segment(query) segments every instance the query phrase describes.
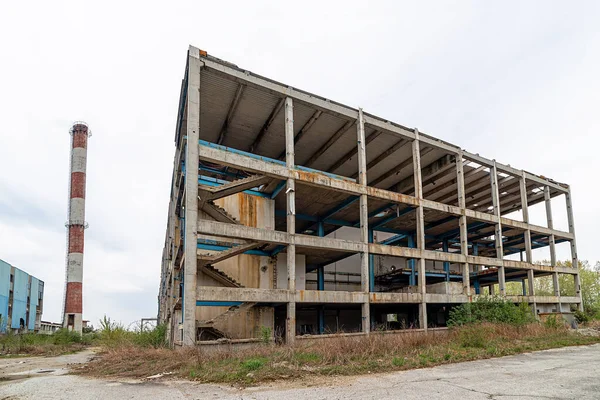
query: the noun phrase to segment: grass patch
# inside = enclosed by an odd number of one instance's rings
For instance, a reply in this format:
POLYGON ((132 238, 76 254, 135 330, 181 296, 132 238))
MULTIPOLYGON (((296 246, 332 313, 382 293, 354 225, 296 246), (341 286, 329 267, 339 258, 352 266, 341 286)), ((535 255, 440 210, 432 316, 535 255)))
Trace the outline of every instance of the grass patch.
POLYGON ((406 363, 406 359, 403 357, 394 357, 392 360, 392 365, 396 367, 401 367, 405 365, 406 363))
POLYGON ((9 357, 31 355, 37 355, 52 356, 76 352, 82 350, 91 345, 100 346, 106 349, 120 349, 124 347, 155 348, 166 348, 166 328, 162 324, 152 329, 141 329, 140 327, 129 329, 105 316, 100 322, 100 327, 98 331, 85 333, 81 335, 75 332, 61 329, 50 335, 32 333, 16 334, 9 332, 5 334, 0 334, 0 357, 9 357))
POLYGON ((83 349, 91 339, 87 335, 83 337, 79 334, 60 329, 52 335, 38 334, 34 333, 18 334, 8 333, 0 335, 0 356, 5 357, 12 357, 34 355, 40 355, 53 356, 75 352, 83 349))
POLYGON ((241 362, 241 366, 243 370, 250 371, 254 371, 259 369, 265 365, 267 363, 268 359, 263 357, 264 358, 260 358, 248 359, 241 362))
POLYGON ((102 356, 85 366, 78 373, 92 376, 141 378, 163 372, 173 372, 175 376, 200 381, 248 385, 282 379, 291 379, 317 375, 352 375, 427 367, 454 362, 474 360, 515 354, 525 351, 541 350, 558 347, 599 343, 600 337, 586 336, 575 333, 563 326, 548 326, 538 323, 523 324, 519 325, 483 322, 456 327, 443 331, 432 331, 428 334, 411 331, 394 334, 383 334, 373 333, 369 336, 344 336, 306 341, 297 341, 295 346, 261 344, 251 348, 239 349, 224 346, 208 351, 202 348, 172 350, 160 347, 129 345, 122 345, 116 348, 105 347, 102 356))

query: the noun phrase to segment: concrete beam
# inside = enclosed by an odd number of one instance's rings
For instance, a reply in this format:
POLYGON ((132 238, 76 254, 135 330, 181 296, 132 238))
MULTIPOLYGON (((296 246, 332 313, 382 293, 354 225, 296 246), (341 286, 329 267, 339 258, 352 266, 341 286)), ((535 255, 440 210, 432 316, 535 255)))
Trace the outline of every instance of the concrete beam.
POLYGON ((294 298, 297 303, 328 303, 351 304, 368 304, 369 297, 369 293, 360 292, 338 291, 301 290, 297 290, 294 298))
POLYGON ((401 293, 385 292, 383 293, 370 293, 370 303, 375 304, 384 304, 405 303, 409 303, 418 304, 422 303, 423 299, 422 295, 419 293, 401 293))
POLYGON ((202 200, 208 201, 225 197, 269 183, 273 179, 269 177, 256 175, 245 178, 236 180, 219 186, 211 187, 203 185, 200 185, 203 191, 208 192, 208 196, 202 200))
POLYGON ((197 251, 198 257, 201 261, 200 263, 203 265, 210 264, 214 264, 232 257, 242 254, 247 251, 259 247, 260 243, 255 242, 247 244, 235 246, 227 250, 220 251, 215 254, 209 255, 203 254, 199 248, 197 251))
MULTIPOLYGON (((417 206, 421 205, 425 208, 444 212, 455 215, 465 215, 469 218, 480 221, 494 223, 498 220, 495 215, 469 210, 461 210, 461 208, 425 199, 420 199, 410 196, 369 186, 364 186, 348 180, 336 179, 323 174, 298 170, 291 170, 284 166, 271 162, 227 151, 219 148, 200 145, 199 150, 200 159, 280 179, 292 178, 305 184, 329 189, 354 195, 366 194, 369 196, 390 202, 417 206)), ((553 230, 533 225, 529 225, 533 232, 547 234, 552 231, 556 237, 571 239, 573 234, 565 232, 553 230)), ((506 218, 502 218, 502 224, 519 228, 526 229, 526 224, 506 218)))
POLYGON ((292 295, 287 289, 267 289, 245 288, 236 288, 209 286, 198 286, 196 292, 197 301, 234 301, 241 302, 264 303, 288 303, 292 295))
POLYGON ((495 163, 497 170, 516 177, 520 177, 524 173, 527 180, 535 182, 541 185, 547 185, 564 193, 568 192, 568 186, 538 176, 528 172, 524 171, 499 163, 494 160, 490 160, 480 156, 479 155, 464 151, 464 157, 479 164, 492 167, 495 163))

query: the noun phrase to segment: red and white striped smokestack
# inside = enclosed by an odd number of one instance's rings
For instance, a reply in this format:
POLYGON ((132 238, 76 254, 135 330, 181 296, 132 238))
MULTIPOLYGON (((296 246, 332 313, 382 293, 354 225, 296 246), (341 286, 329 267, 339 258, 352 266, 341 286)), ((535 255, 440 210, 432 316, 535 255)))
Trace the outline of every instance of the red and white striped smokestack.
POLYGON ((87 142, 92 133, 85 122, 78 121, 74 123, 70 131, 71 137, 71 157, 68 224, 67 254, 66 283, 64 307, 63 327, 81 333, 82 329, 82 288, 84 241, 84 231, 87 227, 85 220, 86 165, 87 161, 87 142))

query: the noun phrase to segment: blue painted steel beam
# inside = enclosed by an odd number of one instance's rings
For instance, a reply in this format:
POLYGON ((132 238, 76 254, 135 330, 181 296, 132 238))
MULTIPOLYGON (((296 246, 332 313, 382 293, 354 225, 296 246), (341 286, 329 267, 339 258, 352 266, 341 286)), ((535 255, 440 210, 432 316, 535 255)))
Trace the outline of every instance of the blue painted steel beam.
MULTIPOLYGON (((368 257, 369 269, 369 290, 370 292, 374 292, 375 275, 374 270, 374 255, 369 253, 368 257)), ((369 229, 368 232, 368 241, 369 243, 373 243, 374 239, 374 233, 373 229, 369 229)))
POLYGON ((273 192, 270 197, 271 199, 275 199, 277 196, 285 187, 287 183, 287 181, 283 180, 283 181, 279 183, 273 192))
POLYGON ((323 334, 325 331, 325 327, 324 316, 325 306, 321 306, 320 308, 319 306, 318 318, 319 334, 323 334))
MULTIPOLYGON (((203 140, 199 140, 199 144, 202 146, 219 149, 228 152, 245 156, 251 158, 283 166, 286 166, 286 162, 266 157, 229 147, 228 147, 203 140)), ((296 170, 303 171, 311 173, 315 173, 324 175, 334 179, 356 182, 356 180, 354 179, 330 173, 296 165, 295 168, 296 170)))
MULTIPOLYGON (((476 222, 467 225, 467 232, 471 232, 484 227, 488 226, 490 224, 483 222, 476 222)), ((459 228, 452 230, 438 236, 438 238, 444 240, 442 239, 450 238, 454 237, 460 234, 460 228, 459 228)))
POLYGON ((274 250, 270 253, 270 256, 275 256, 285 249, 287 247, 284 245, 277 245, 274 250))
POLYGON ((348 207, 354 203, 359 200, 360 196, 351 196, 338 205, 334 207, 327 212, 326 212, 324 216, 319 219, 325 220, 330 218, 337 213, 348 207))
MULTIPOLYGON (((408 265, 411 270, 411 272, 409 280, 409 285, 413 286, 416 285, 415 263, 415 259, 411 259, 408 261, 408 265)), ((408 237, 408 247, 411 248, 415 248, 416 246, 415 242, 414 237, 415 236, 411 235, 409 236, 408 237)))
MULTIPOLYGON (((443 262, 443 266, 446 276, 446 280, 449 281, 450 271, 450 263, 449 261, 445 261, 443 262)), ((443 250, 444 252, 448 252, 449 248, 448 247, 448 240, 444 240, 443 243, 443 250)))
MULTIPOLYGON (((303 214, 296 214, 295 217, 299 220, 309 221, 317 223, 320 222, 331 225, 340 226, 352 226, 352 223, 347 221, 332 219, 327 219, 321 220, 316 216, 307 215, 303 214)), ((278 217, 286 217, 288 213, 284 210, 275 210, 275 215, 278 217)))
POLYGON ((323 291, 324 289, 324 266, 319 266, 317 269, 317 290, 323 291))
POLYGON ((242 179, 246 177, 240 174, 235 173, 225 170, 221 170, 201 165, 199 165, 199 171, 201 171, 208 172, 220 175, 224 175, 232 177, 238 179, 242 179))
MULTIPOLYGON (((198 243, 197 246, 198 249, 217 251, 223 251, 231 249, 231 247, 230 247, 219 245, 203 243, 198 243)), ((245 252, 243 254, 251 255, 266 256, 271 256, 271 253, 266 252, 264 251, 252 249, 245 252)))
POLYGON ((228 307, 234 306, 238 306, 244 303, 240 302, 230 301, 201 301, 197 300, 196 305, 197 306, 230 306, 228 307))
POLYGON ((387 245, 391 245, 407 237, 409 235, 405 234, 400 234, 393 236, 378 243, 380 244, 387 245))
POLYGON ((478 294, 480 294, 480 283, 479 279, 475 279, 474 282, 475 293, 478 294))

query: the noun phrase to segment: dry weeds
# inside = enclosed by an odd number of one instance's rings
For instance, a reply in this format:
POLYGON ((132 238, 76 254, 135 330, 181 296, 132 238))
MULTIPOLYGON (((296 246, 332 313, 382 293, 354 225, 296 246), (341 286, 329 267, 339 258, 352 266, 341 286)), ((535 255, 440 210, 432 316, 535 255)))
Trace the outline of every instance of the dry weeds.
POLYGON ((207 382, 247 384, 271 380, 297 378, 313 375, 348 375, 418 368, 448 363, 495 357, 530 351, 567 346, 589 344, 600 342, 600 338, 568 333, 567 328, 549 328, 539 324, 520 326, 493 324, 481 324, 444 331, 433 331, 428 334, 411 331, 393 334, 373 334, 369 336, 347 336, 309 340, 298 340, 295 346, 258 345, 252 348, 240 349, 224 346, 217 350, 207 351, 200 348, 179 350, 142 348, 129 346, 107 349, 95 360, 76 372, 84 375, 136 378, 142 378, 161 373, 174 372, 171 376, 207 382))

